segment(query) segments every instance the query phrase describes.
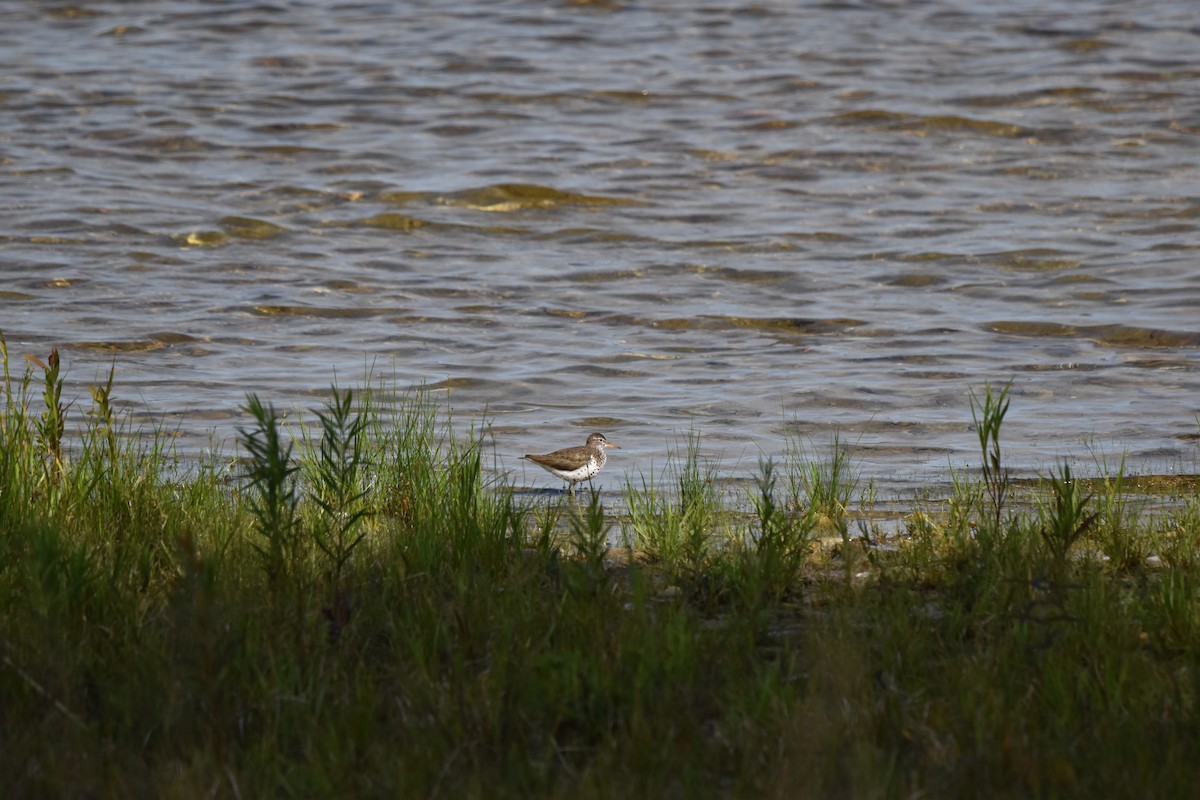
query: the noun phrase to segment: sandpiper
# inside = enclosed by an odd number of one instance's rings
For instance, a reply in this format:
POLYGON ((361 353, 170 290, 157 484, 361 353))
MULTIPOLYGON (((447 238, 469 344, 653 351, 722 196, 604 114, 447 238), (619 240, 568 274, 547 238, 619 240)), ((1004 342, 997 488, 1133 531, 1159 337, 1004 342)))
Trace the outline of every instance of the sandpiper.
POLYGON ((617 445, 610 443, 602 433, 593 433, 588 438, 585 445, 561 449, 548 454, 541 455, 527 454, 523 456, 552 474, 568 482, 569 489, 573 492, 576 483, 593 478, 604 466, 607 460, 605 448, 621 449, 617 445))

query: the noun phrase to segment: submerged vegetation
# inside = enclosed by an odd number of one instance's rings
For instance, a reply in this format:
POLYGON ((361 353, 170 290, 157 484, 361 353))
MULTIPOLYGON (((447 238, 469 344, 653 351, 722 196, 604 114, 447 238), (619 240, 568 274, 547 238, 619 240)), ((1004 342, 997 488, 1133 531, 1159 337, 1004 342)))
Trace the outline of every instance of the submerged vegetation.
POLYGON ((627 480, 619 514, 608 511, 600 494, 536 502, 484 468, 486 430, 459 431, 427 394, 391 395, 384 386, 332 391, 314 427, 288 428, 271 405, 249 395, 239 461, 176 468, 163 435, 131 430, 114 405, 113 375, 91 391, 91 407, 72 428, 56 353, 12 375, 6 348, 0 409, 0 780, 12 797, 517 796, 647 797, 1188 796, 1200 756, 1200 502, 1194 482, 1152 513, 1140 504, 1122 473, 1080 482, 1066 462, 1018 502, 999 441, 1009 390, 986 389, 971 402, 983 460, 979 476, 956 475, 950 498, 915 501, 901 532, 874 531, 843 445, 822 462, 786 441, 782 461, 764 459, 737 510, 723 500, 693 433, 661 474, 627 480))

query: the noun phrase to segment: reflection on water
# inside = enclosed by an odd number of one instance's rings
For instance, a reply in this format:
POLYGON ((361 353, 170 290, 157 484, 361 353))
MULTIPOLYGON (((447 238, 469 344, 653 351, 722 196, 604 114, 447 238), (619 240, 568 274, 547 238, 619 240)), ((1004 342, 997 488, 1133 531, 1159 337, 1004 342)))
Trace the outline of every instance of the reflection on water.
MULTIPOLYGON (((0 325, 16 355, 60 348, 77 391, 117 361, 117 393, 141 413, 177 424, 185 450, 232 437, 245 391, 308 408, 333 380, 353 385, 371 371, 444 390, 457 413, 493 421, 500 466, 536 487, 516 457, 531 445, 566 446, 600 422, 623 442, 620 470, 650 470, 684 431, 695 430, 732 475, 753 472, 761 455, 780 455, 786 431, 823 447, 838 429, 866 476, 902 486, 975 460, 967 393, 1014 379, 1006 442, 1015 464, 1037 470, 1060 455, 1126 454, 1133 469, 1196 470, 1200 273, 1196 269, 1200 188, 1195 152, 1200 126, 1199 35, 1192 2, 955 4, 664 3, 253 4, 201 7, 188 3, 8 4, 0 37, 0 108, 6 123, 0 142, 0 325)), ((615 487, 622 473, 610 468, 599 482, 615 487)))

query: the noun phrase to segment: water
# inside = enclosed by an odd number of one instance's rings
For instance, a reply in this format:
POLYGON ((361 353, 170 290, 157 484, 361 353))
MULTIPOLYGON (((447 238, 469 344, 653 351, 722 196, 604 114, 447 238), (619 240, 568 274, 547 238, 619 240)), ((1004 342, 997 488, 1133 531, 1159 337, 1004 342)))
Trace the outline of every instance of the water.
POLYGON ((332 381, 353 386, 370 370, 446 391, 457 417, 492 420, 500 468, 531 487, 554 482, 518 456, 580 443, 595 428, 622 446, 599 481, 606 487, 655 468, 690 429, 732 477, 755 472, 759 456, 779 456, 787 432, 823 452, 837 430, 862 475, 888 487, 919 486, 978 460, 967 400, 972 389, 1014 381, 1004 441, 1015 468, 1041 470, 1059 457, 1115 459, 1138 471, 1195 471, 1200 354, 1200 167, 1200 14, 1192 1, 709 3, 705 2, 238 3, 0 3, 0 326, 14 355, 62 350, 70 396, 116 364, 118 394, 138 416, 164 420, 187 453, 233 439, 247 390, 287 407, 314 408, 332 381))

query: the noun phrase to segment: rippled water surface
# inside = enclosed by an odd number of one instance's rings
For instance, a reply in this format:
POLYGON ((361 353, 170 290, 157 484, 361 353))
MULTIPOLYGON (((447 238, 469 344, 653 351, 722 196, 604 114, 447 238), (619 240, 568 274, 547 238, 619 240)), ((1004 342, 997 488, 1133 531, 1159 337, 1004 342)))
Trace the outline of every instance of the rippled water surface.
POLYGON ((178 429, 185 451, 232 439, 247 390, 289 407, 313 408, 333 380, 353 386, 370 370, 446 390, 457 416, 492 419, 500 467, 531 486, 555 482, 517 457, 580 442, 594 428, 622 445, 601 483, 655 468, 688 429, 736 476, 782 451, 786 431, 822 449, 837 429, 865 475, 895 485, 919 484, 977 459, 967 392, 1013 379, 1012 405, 1004 436, 1015 466, 1039 470, 1059 456, 1107 453, 1141 470, 1196 470, 1200 364, 1200 12, 1192 0, 993 2, 561 2, 263 3, 0 2, 0 324, 14 356, 62 350, 69 394, 80 395, 116 359, 117 393, 136 411, 178 429))

